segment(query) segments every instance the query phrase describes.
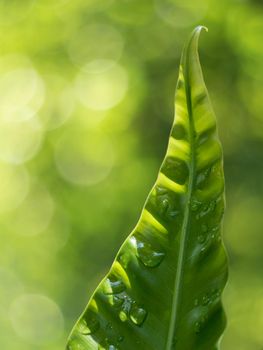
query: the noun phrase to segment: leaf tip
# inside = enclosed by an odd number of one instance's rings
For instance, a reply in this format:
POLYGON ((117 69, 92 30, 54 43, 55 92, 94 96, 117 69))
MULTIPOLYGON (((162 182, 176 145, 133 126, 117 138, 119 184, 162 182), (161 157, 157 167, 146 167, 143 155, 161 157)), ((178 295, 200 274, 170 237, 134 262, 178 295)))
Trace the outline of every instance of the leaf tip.
POLYGON ((201 34, 199 33, 203 30, 206 32, 208 32, 208 28, 206 26, 202 25, 198 25, 194 30, 193 33, 195 34, 196 33, 201 34))
POLYGON ((192 32, 185 46, 182 54, 181 63, 185 70, 188 65, 187 62, 187 57, 189 56, 189 52, 193 50, 198 55, 197 50, 198 52, 198 43, 200 34, 202 30, 206 30, 204 31, 208 32, 208 28, 207 27, 202 25, 198 25, 192 32))

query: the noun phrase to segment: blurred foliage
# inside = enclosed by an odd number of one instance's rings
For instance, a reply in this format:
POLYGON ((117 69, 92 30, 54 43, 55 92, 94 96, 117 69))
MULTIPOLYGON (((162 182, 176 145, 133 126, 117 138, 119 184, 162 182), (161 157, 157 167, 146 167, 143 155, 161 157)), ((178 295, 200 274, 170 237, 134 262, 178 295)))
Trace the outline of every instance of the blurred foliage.
POLYGON ((68 333, 98 282, 108 269, 122 241, 134 226, 144 201, 154 181, 164 153, 173 116, 173 99, 182 44, 195 25, 203 24, 209 27, 209 33, 202 36, 201 57, 205 77, 218 118, 219 130, 225 153, 225 168, 227 188, 227 207, 224 233, 230 261, 230 279, 224 297, 228 318, 228 327, 222 342, 222 350, 242 350, 263 349, 263 282, 262 278, 263 238, 261 231, 263 198, 263 113, 262 91, 263 77, 263 3, 259 0, 184 0, 56 0, 0 0, 0 223, 1 227, 0 264, 0 345, 3 350, 63 349, 68 333))

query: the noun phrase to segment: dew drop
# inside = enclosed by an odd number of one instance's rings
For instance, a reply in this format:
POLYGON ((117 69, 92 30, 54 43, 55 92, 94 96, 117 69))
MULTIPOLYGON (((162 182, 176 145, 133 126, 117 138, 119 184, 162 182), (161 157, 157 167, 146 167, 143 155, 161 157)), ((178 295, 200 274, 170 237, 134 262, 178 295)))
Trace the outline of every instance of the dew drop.
POLYGON ((195 321, 195 333, 200 333, 201 329, 201 323, 197 321, 196 323, 195 321))
POLYGON ((95 316, 87 316, 87 319, 81 319, 78 324, 78 330, 81 334, 85 335, 89 335, 93 334, 100 329, 100 324, 98 320, 95 316))
POLYGON ((156 205, 158 212, 163 218, 167 219, 172 220, 180 214, 180 209, 178 205, 182 202, 181 201, 180 195, 177 195, 174 193, 161 186, 156 186, 155 190, 156 190, 153 204, 156 205))
POLYGON ((130 257, 129 254, 125 253, 124 253, 120 255, 119 254, 118 260, 122 266, 126 269, 128 265, 130 257))
POLYGON ((201 254, 205 254, 208 248, 208 245, 204 245, 201 249, 201 254))
POLYGON ((198 235, 197 239, 200 244, 205 242, 205 236, 201 234, 202 235, 198 235))
POLYGON ((204 306, 209 304, 210 303, 210 299, 208 295, 204 295, 202 299, 202 305, 204 306))
POLYGON ((219 289, 215 291, 215 294, 216 298, 220 297, 221 293, 220 289, 219 289))
POLYGON ((169 202, 168 198, 164 198, 164 199, 160 201, 159 206, 159 208, 162 214, 166 212, 168 210, 169 206, 169 202))
POLYGON ((108 346, 107 349, 108 350, 118 350, 118 349, 114 344, 113 346, 112 344, 108 346))
MULTIPOLYGON (((103 346, 101 346, 100 344, 98 350, 118 350, 118 349, 115 345, 111 344, 103 346)), ((106 337, 106 342, 108 342, 108 340, 106 337)))
POLYGON ((118 294, 123 292, 126 288, 123 282, 115 277, 108 277, 104 282, 103 286, 103 290, 104 294, 108 295, 113 294, 118 294))
POLYGON ((125 311, 123 310, 121 310, 119 314, 119 317, 122 322, 123 322, 127 321, 128 317, 125 311))
POLYGON ((136 244, 137 252, 137 256, 140 261, 147 267, 156 267, 160 265, 164 258, 165 254, 165 253, 159 250, 153 248, 150 243, 136 240, 134 236, 132 241, 136 244))
POLYGON ((190 206, 191 211, 195 212, 195 211, 199 210, 201 206, 201 202, 200 202, 197 200, 193 198, 191 201, 190 206))
POLYGON ((121 307, 121 312, 120 310, 119 317, 122 322, 123 322, 127 321, 128 317, 131 307, 131 306, 133 302, 131 298, 126 295, 123 298, 123 303, 121 307))
POLYGON ((199 300, 196 298, 194 301, 194 305, 197 306, 199 305, 199 300))
POLYGON ((124 299, 121 297, 114 295, 113 298, 113 303, 115 307, 119 307, 124 303, 124 299))
POLYGON ((156 188, 156 192, 158 196, 167 195, 168 191, 167 189, 162 186, 158 186, 157 184, 156 188))
POLYGON ((119 343, 124 341, 124 337, 123 336, 119 336, 118 339, 118 341, 119 343))
POLYGON ((111 323, 107 323, 106 328, 109 332, 110 331, 114 328, 113 327, 111 323))
POLYGON ((135 303, 134 305, 133 303, 130 313, 130 318, 132 322, 136 325, 141 326, 144 322, 147 316, 147 312, 144 308, 140 307, 135 303))

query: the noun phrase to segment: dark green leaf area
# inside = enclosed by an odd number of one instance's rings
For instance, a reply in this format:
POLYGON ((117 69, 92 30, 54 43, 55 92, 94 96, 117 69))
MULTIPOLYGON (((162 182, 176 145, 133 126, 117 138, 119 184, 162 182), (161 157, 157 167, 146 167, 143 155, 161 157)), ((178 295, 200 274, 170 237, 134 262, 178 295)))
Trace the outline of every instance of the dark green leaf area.
POLYGON ((185 161, 175 157, 167 157, 161 169, 161 172, 167 176, 168 178, 181 185, 185 184, 188 178, 189 172, 188 166, 185 161))

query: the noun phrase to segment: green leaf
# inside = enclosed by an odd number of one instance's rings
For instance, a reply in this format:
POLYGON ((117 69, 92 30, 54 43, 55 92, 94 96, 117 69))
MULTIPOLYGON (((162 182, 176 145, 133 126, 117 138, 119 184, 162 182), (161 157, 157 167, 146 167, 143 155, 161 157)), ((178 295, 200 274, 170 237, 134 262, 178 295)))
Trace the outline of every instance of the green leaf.
POLYGON ((97 349, 120 350, 216 350, 226 322, 221 300, 221 295, 227 279, 227 262, 225 250, 221 240, 221 223, 224 210, 224 180, 222 166, 222 150, 217 136, 216 121, 204 82, 197 52, 199 34, 204 27, 199 26, 193 32, 183 51, 175 100, 175 119, 171 132, 167 152, 159 172, 157 180, 147 199, 138 223, 120 249, 108 274, 99 285, 89 302, 88 306, 75 326, 70 336, 67 349, 72 350, 93 350, 97 349))

